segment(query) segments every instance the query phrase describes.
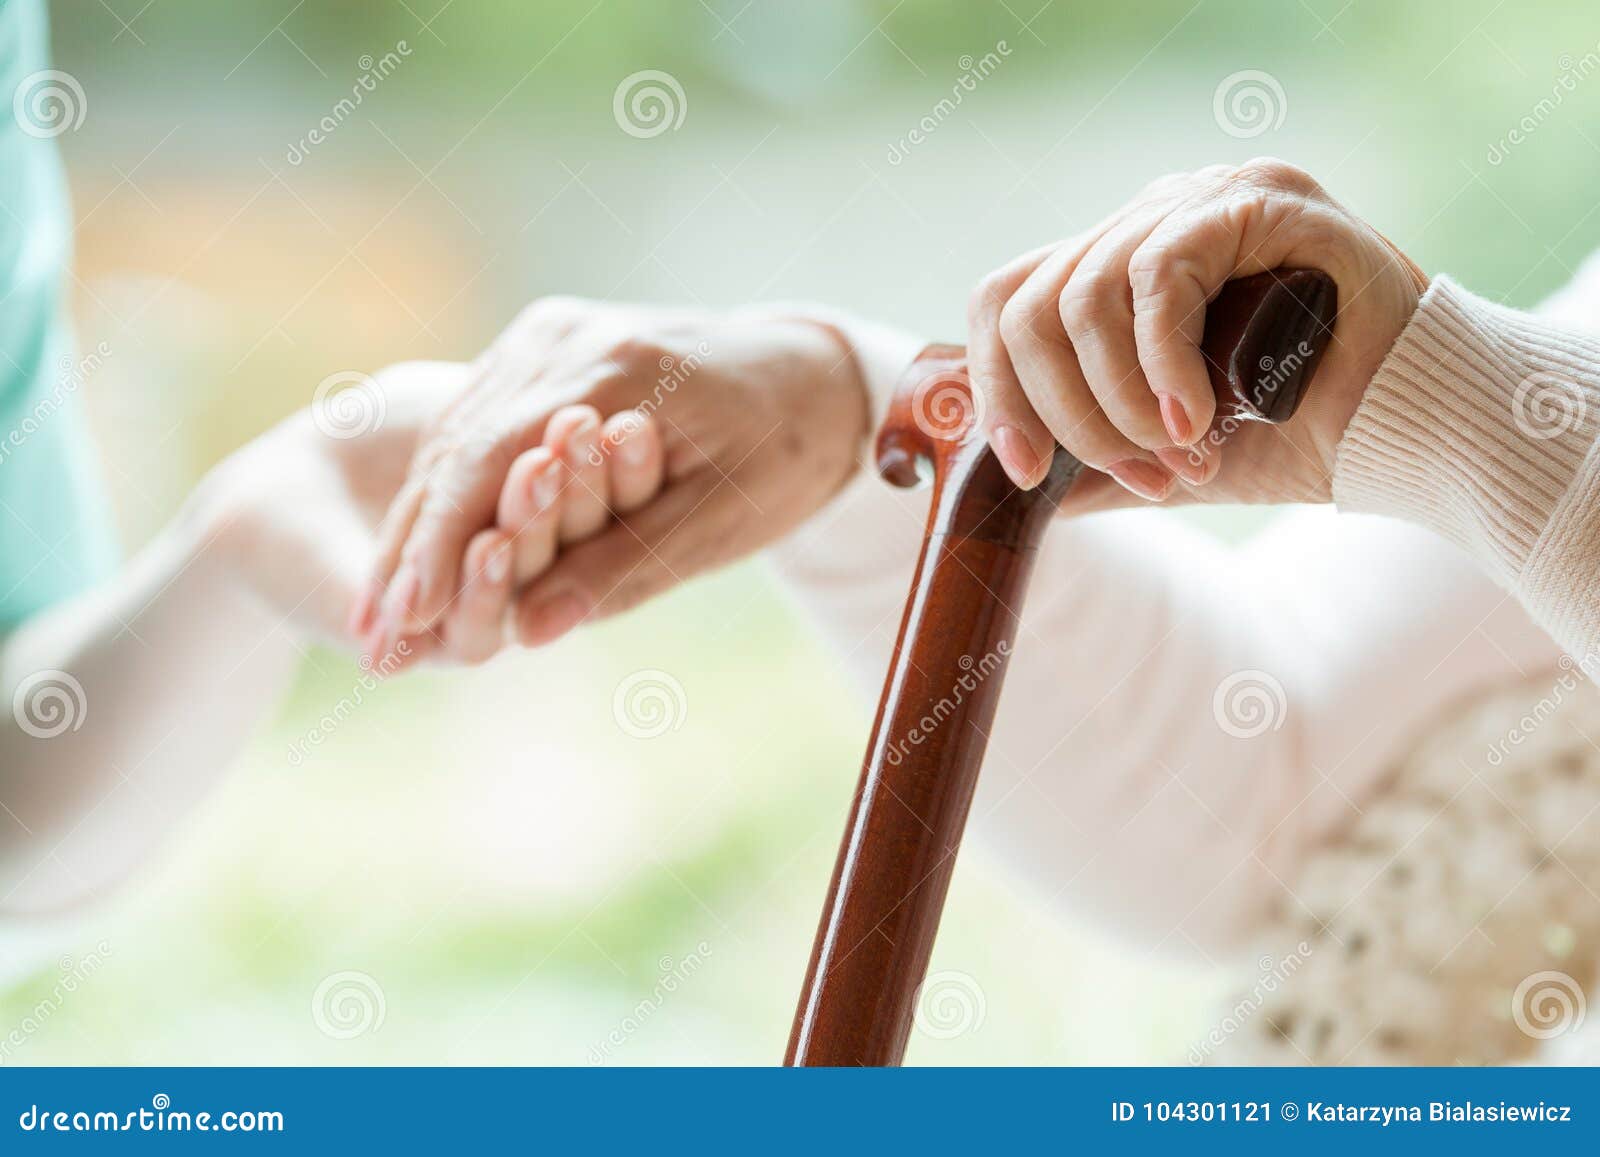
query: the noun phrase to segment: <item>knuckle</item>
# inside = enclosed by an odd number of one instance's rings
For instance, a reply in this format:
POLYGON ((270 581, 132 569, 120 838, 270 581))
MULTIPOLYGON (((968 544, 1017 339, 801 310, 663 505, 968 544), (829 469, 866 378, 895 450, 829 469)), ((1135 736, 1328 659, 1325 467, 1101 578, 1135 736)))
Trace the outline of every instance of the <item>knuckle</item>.
POLYGON ((1174 299, 1179 299, 1187 291, 1200 302, 1204 297, 1199 265, 1191 252, 1172 244, 1146 244, 1135 251, 1129 261, 1129 279, 1137 325, 1143 314, 1174 299))
POLYGON ((1082 277, 1075 277, 1062 293, 1059 306, 1061 320, 1068 333, 1078 340, 1093 334, 1128 311, 1123 298, 1126 289, 1110 271, 1091 271, 1082 277))
POLYGON ((1130 456, 1129 448, 1108 425, 1103 427, 1098 422, 1085 422, 1068 431, 1052 431, 1060 443, 1089 468, 1103 471, 1111 464, 1130 456))
POLYGON ((519 312, 514 322, 514 328, 520 329, 552 322, 564 321, 582 314, 590 303, 585 299, 570 295, 547 295, 533 300, 519 312))
POLYGON ((1246 162, 1235 171, 1235 180, 1245 184, 1307 196, 1319 191, 1317 183, 1304 169, 1276 157, 1262 156, 1246 162))
POLYGON ((606 344, 604 357, 624 376, 631 377, 642 374, 654 374, 668 353, 661 343, 638 334, 630 333, 616 336, 606 344))
POLYGON ((1030 302, 1024 300, 1019 296, 1013 296, 1000 311, 998 321, 998 329, 1004 343, 1010 348, 1029 341, 1033 335, 1036 322, 1036 313, 1030 302))
POLYGON ((1008 299, 1007 282, 999 270, 982 277, 969 296, 968 307, 969 324, 975 327, 995 325, 1008 299))
POLYGON ((1113 405, 1111 417, 1114 424, 1121 433, 1136 445, 1148 450, 1160 449, 1172 445, 1172 440, 1165 430, 1155 403, 1151 400, 1123 401, 1113 405))

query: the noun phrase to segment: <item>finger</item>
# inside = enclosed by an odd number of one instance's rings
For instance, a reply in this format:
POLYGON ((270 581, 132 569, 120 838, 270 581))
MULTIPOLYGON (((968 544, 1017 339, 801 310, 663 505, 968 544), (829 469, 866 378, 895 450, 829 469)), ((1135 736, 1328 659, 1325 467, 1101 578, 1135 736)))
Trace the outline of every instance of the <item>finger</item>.
POLYGON ((675 484, 652 502, 589 541, 565 549, 550 570, 519 596, 513 613, 516 638, 526 646, 550 643, 583 621, 608 617, 626 610, 726 560, 736 521, 744 516, 743 499, 726 488, 717 493, 722 479, 711 472, 675 484))
POLYGON ((619 515, 628 513, 642 506, 657 495, 663 482, 665 457, 659 427, 649 416, 630 410, 612 416, 603 425, 601 443, 605 450, 612 510, 619 515))
POLYGON ((395 577, 403 547, 421 509, 424 487, 423 478, 417 477, 407 481, 391 503, 376 534, 376 550, 370 576, 352 611, 350 625, 353 633, 365 637, 375 629, 385 593, 395 577))
POLYGON ((400 564, 384 598, 379 617, 394 638, 403 633, 416 633, 439 619, 458 592, 457 584, 464 552, 471 537, 491 525, 507 470, 521 448, 522 436, 502 438, 486 436, 459 441, 424 478, 420 507, 401 550, 400 564))
POLYGON ((1000 316, 1008 301, 1030 274, 1058 247, 1047 246, 1024 255, 981 280, 968 304, 968 366, 970 383, 984 418, 985 435, 1013 483, 1026 489, 1039 483, 1047 470, 1055 441, 1025 397, 1000 334, 1000 316))
POLYGON ((1062 291, 1087 248, 1056 253, 1027 279, 1002 312, 1002 335, 1027 401, 1048 427, 1054 439, 1090 467, 1110 474, 1134 493, 1151 501, 1164 497, 1172 476, 1148 453, 1129 440, 1107 418, 1089 386, 1061 320, 1058 303, 1062 291))
POLYGON ((600 531, 609 518, 609 486, 604 457, 599 448, 601 422, 598 411, 591 405, 566 406, 553 415, 546 429, 545 446, 562 461, 565 471, 560 507, 560 542, 567 543, 580 541, 600 531))
POLYGON ((497 528, 479 532, 471 541, 464 556, 460 583, 461 592, 446 616, 443 633, 450 656, 460 662, 477 663, 492 657, 504 643, 506 618, 511 592, 511 540, 497 528))
POLYGON ((1228 181, 1214 182, 1204 192, 1161 221, 1128 258, 1128 275, 1134 311, 1134 335, 1140 361, 1160 409, 1171 419, 1181 407, 1187 419, 1189 437, 1175 440, 1187 445, 1201 439, 1215 418, 1215 399, 1201 349, 1207 305, 1229 279, 1299 262, 1299 230, 1293 224, 1301 215, 1293 199, 1270 192, 1265 186, 1276 180, 1290 188, 1312 190, 1316 186, 1301 174, 1283 178, 1269 162, 1252 162, 1228 181))
MULTIPOLYGON (((1134 308, 1128 268, 1129 260, 1169 211, 1163 203, 1125 219, 1096 242, 1078 263, 1058 299, 1060 318, 1089 386, 1109 422, 1132 443, 1150 452, 1190 440, 1188 409, 1170 400, 1165 415, 1141 367, 1134 331, 1134 308), (1163 417, 1174 418, 1182 437, 1167 431, 1163 417)), ((1184 398, 1190 407, 1200 405, 1194 398, 1184 398)), ((1203 419, 1209 425, 1209 409, 1203 419)))
POLYGON ((398 674, 439 653, 442 649, 441 640, 430 632, 425 631, 415 634, 407 634, 395 639, 385 639, 380 632, 371 635, 362 650, 361 667, 379 678, 387 678, 398 674))
POLYGON ((557 551, 563 488, 566 474, 564 465, 546 446, 539 446, 523 453, 509 471, 500 497, 497 514, 497 528, 512 544, 512 585, 520 587, 540 575, 548 568, 557 551))

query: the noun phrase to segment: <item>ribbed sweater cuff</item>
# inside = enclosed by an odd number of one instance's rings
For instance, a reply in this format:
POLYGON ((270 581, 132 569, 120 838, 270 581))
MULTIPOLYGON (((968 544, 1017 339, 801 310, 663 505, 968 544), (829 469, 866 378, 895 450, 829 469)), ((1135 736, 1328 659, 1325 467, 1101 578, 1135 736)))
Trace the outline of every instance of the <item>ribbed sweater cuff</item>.
POLYGON ((1503 585, 1517 594, 1564 646, 1584 645, 1598 636, 1578 626, 1592 617, 1590 580, 1576 581, 1580 569, 1590 575, 1600 558, 1600 465, 1593 450, 1600 427, 1600 342, 1474 296, 1446 277, 1432 283, 1415 314, 1376 374, 1340 445, 1333 482, 1334 499, 1341 509, 1392 515, 1423 524, 1463 546, 1503 585))

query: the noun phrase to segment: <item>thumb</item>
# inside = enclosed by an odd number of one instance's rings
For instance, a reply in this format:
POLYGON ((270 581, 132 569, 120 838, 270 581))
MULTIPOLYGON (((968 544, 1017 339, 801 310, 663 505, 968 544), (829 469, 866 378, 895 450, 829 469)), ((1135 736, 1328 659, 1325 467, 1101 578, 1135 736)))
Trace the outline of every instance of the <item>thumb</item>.
POLYGON ((606 618, 630 609, 737 555, 735 532, 743 499, 715 473, 694 475, 670 487, 648 505, 620 519, 596 537, 563 550, 551 568, 518 595, 512 617, 517 641, 528 647, 552 642, 581 622, 606 618))

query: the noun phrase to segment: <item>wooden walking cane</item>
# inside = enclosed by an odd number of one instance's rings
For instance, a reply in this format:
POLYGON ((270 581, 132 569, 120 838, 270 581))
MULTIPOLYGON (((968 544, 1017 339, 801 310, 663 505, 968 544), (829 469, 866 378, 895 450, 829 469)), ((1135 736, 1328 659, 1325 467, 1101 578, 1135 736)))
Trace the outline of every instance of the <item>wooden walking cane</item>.
MULTIPOLYGON (((931 470, 933 489, 925 537, 793 1025, 785 1064, 806 1066, 895 1065, 901 1062, 995 712, 1032 564, 1051 514, 1083 467, 1068 451, 1058 447, 1044 483, 1029 492, 1014 488, 976 428, 963 347, 935 346, 923 351, 900 383, 877 441, 878 472, 894 485, 911 486, 931 470), (936 423, 953 410, 966 419, 945 430, 936 423)), ((1202 348, 1218 398, 1218 424, 1250 419, 1281 423, 1292 416, 1332 334, 1337 294, 1333 279, 1316 270, 1279 270, 1229 282, 1208 307, 1202 348)))

